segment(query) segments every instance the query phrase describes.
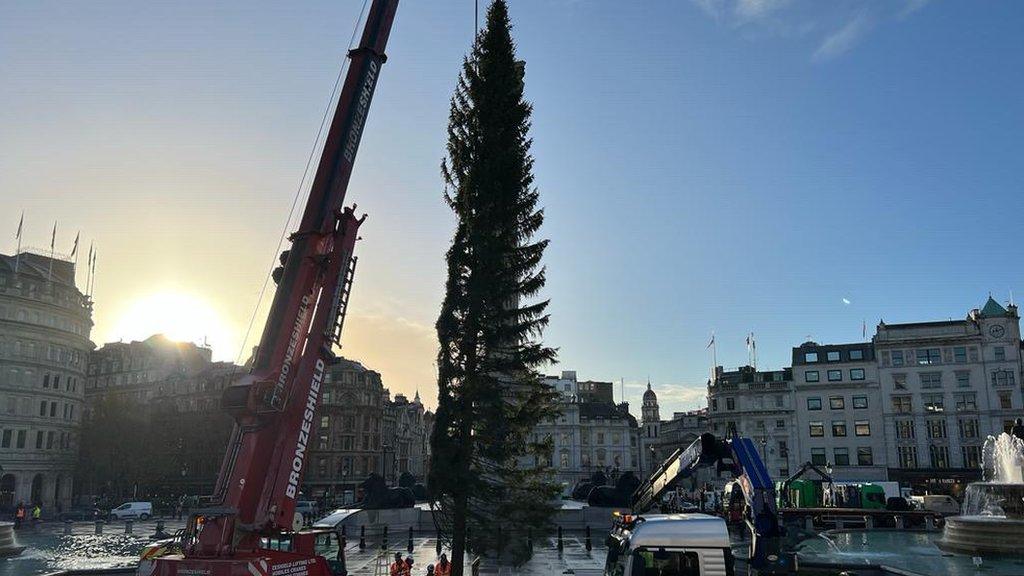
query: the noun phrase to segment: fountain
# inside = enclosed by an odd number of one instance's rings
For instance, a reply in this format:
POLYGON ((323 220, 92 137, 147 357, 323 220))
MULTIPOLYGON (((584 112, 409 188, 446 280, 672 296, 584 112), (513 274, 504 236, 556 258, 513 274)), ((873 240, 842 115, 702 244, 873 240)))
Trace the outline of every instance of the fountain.
POLYGON ((980 556, 987 555, 1019 554, 1024 547, 1024 440, 1003 432, 997 437, 989 437, 985 444, 983 468, 992 471, 991 477, 982 482, 970 483, 967 488, 961 510, 961 515, 947 518, 942 538, 936 542, 943 550, 980 556))

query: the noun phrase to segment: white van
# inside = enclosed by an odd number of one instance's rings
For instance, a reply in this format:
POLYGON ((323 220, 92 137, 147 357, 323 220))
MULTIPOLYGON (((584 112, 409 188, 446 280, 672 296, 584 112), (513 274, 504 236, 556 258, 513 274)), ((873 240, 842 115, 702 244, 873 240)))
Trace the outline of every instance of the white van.
POLYGON ((925 495, 923 496, 913 496, 912 498, 918 509, 929 511, 944 515, 956 515, 960 513, 960 503, 950 495, 925 495))
POLYGON ((638 576, 667 573, 682 576, 732 576, 734 572, 733 558, 725 522, 720 518, 704 514, 654 514, 627 518, 614 529, 608 539, 608 552, 604 576, 638 576))
POLYGON ((133 519, 148 520, 153 515, 152 502, 127 502, 111 510, 108 516, 109 519, 114 520, 133 519))

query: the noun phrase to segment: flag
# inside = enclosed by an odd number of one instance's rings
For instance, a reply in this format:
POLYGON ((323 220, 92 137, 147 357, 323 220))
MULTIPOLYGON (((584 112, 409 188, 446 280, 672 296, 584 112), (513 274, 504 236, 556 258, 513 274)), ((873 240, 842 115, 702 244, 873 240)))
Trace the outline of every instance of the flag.
POLYGON ((715 337, 713 333, 711 337, 711 338, 708 344, 707 343, 706 349, 710 348, 714 345, 715 341, 715 337))
POLYGON ((24 216, 24 212, 22 212, 22 213, 17 230, 16 235, 16 239, 21 239, 23 227, 24 216))
POLYGON ((866 340, 866 320, 862 321, 862 338, 865 338, 866 340))
POLYGON ((55 221, 51 238, 51 251, 53 251, 55 247, 55 239, 57 227, 57 222, 55 221))
POLYGON ((74 257, 77 253, 78 248, 79 244, 80 232, 76 234, 76 237, 74 241, 73 249, 71 252, 70 257, 74 257))

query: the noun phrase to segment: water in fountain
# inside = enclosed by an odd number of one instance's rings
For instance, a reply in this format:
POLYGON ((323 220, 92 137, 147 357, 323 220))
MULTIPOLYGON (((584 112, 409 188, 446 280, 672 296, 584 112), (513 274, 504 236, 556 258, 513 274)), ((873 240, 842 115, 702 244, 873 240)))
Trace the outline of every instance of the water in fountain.
POLYGON ((999 437, 988 437, 984 449, 984 481, 968 484, 960 515, 947 519, 943 536, 938 543, 943 549, 977 555, 996 554, 1018 554, 1024 547, 1024 440, 1003 432, 999 437))

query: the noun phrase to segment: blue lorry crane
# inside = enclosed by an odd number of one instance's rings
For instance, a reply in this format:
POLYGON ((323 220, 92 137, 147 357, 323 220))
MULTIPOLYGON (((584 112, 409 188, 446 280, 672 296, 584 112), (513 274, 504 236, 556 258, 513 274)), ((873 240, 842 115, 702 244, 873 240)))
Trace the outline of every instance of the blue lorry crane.
MULTIPOLYGON (((745 501, 745 523, 751 535, 748 565, 757 574, 774 575, 792 573, 794 566, 793 557, 781 551, 784 532, 778 513, 774 483, 752 439, 743 437, 720 439, 706 432, 685 449, 678 449, 661 464, 633 493, 631 504, 633 522, 652 509, 664 495, 681 481, 691 477, 700 469, 713 467, 719 472, 728 472, 736 479, 742 490, 745 501)), ((687 522, 690 515, 678 515, 678 522, 687 522)), ((686 531, 681 531, 681 546, 685 546, 686 531)))

